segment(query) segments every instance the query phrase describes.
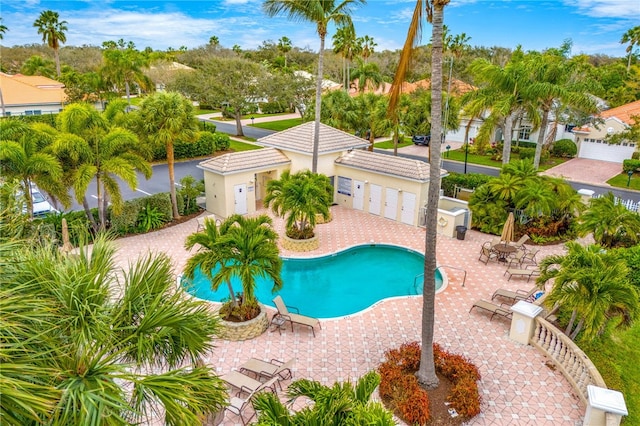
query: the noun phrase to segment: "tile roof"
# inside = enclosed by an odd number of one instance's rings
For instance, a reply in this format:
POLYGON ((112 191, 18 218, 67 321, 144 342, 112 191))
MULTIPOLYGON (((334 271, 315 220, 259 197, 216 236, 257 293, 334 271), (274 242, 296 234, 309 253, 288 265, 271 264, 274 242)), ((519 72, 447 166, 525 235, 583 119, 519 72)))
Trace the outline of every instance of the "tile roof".
MULTIPOLYGON (((307 122, 289 129, 266 136, 257 140, 258 144, 269 147, 273 147, 285 151, 296 152, 308 154, 313 154, 313 135, 315 127, 315 122, 307 122)), ((369 142, 361 138, 356 136, 321 123, 320 126, 319 147, 318 152, 322 154, 345 151, 349 149, 363 148, 369 146, 369 142)))
POLYGON ((66 95, 64 92, 64 84, 46 77, 40 76, 27 76, 19 74, 11 75, 0 72, 0 86, 2 90, 3 99, 5 106, 33 105, 50 104, 62 104, 66 99, 66 95))
POLYGON ((269 168, 279 165, 288 164, 292 161, 279 151, 273 148, 264 148, 262 149, 230 153, 203 161, 198 166, 199 168, 219 174, 224 175, 236 173, 244 171, 269 168))
MULTIPOLYGON (((395 156, 362 150, 353 150, 336 159, 335 163, 346 166, 399 177, 407 179, 425 182, 429 181, 430 165, 424 161, 395 156)), ((441 169, 441 176, 447 174, 446 170, 441 169)))
POLYGON ((638 100, 633 102, 603 111, 600 114, 601 117, 606 118, 614 117, 620 120, 629 125, 633 125, 634 121, 632 117, 637 116, 640 121, 640 100, 638 100))

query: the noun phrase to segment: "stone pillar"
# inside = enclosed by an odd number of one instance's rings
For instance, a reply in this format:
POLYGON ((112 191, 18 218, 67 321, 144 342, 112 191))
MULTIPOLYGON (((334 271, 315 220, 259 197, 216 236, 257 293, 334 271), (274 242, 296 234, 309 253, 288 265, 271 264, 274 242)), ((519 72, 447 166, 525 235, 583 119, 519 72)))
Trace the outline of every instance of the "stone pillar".
POLYGON ((591 385, 587 385, 588 402, 584 419, 583 426, 616 426, 620 425, 621 417, 628 414, 623 394, 621 392, 591 385), (609 421, 607 423, 607 416, 609 421), (609 416, 606 415, 608 412, 609 416))
POLYGON ((510 308, 513 313, 509 337, 516 342, 526 345, 528 344, 535 330, 535 317, 542 312, 543 308, 537 305, 522 300, 519 301, 510 308))

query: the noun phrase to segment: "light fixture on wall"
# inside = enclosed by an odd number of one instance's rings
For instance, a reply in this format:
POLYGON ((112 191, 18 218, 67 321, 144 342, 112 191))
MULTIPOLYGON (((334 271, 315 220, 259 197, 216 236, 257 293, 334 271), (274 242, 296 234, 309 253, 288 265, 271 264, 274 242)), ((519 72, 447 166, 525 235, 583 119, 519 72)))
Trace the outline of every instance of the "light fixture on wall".
POLYGON ((250 182, 248 183, 253 184, 254 182, 254 180, 252 179, 248 181, 250 182))
POLYGON ((403 191, 401 187, 400 189, 399 187, 398 192, 402 192, 403 191))
POLYGON ((369 182, 370 181, 366 180, 365 179, 364 184, 368 184, 369 182))

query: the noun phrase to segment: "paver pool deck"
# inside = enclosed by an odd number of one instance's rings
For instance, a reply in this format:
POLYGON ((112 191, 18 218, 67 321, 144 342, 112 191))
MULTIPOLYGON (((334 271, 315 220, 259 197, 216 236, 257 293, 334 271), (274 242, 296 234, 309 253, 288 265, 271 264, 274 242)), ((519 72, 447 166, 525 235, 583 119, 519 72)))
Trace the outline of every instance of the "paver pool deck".
MULTIPOLYGON (((478 260, 480 245, 492 237, 472 230, 467 232, 464 241, 438 235, 437 258, 449 278, 448 286, 436 295, 435 314, 435 340, 447 350, 467 356, 479 367, 482 377, 479 385, 482 398, 482 412, 467 424, 472 425, 581 425, 585 408, 561 373, 553 368, 551 362, 534 348, 516 343, 508 338, 510 322, 499 318, 490 321, 488 315, 480 310, 468 310, 476 299, 489 299, 496 288, 529 289, 534 283, 518 279, 506 280, 504 263, 492 262, 486 265, 478 260), (462 268, 468 273, 463 287, 463 272, 446 267, 462 268)), ((215 348, 205 360, 221 374, 231 371, 251 357, 266 359, 276 358, 284 360, 295 357, 294 378, 310 378, 331 386, 335 381, 354 380, 378 366, 387 350, 409 341, 420 341, 422 296, 389 299, 378 303, 368 310, 346 317, 322 321, 322 330, 316 330, 316 338, 307 327, 284 328, 281 334, 268 331, 256 339, 238 342, 216 340, 215 348)), ((333 221, 315 227, 321 243, 320 249, 302 254, 280 250, 284 257, 316 256, 335 252, 359 244, 394 244, 424 252, 425 229, 406 225, 363 212, 334 206, 332 210, 333 221)), ((185 237, 197 229, 196 219, 152 233, 118 240, 118 260, 123 265, 150 250, 168 253, 173 260, 176 273, 180 272, 190 254, 184 248, 185 237)), ((562 245, 542 247, 537 259, 564 251, 562 245)), ((223 425, 241 425, 240 418, 227 412, 223 425)), ((276 218, 273 225, 282 236, 284 228, 283 219, 276 218)))

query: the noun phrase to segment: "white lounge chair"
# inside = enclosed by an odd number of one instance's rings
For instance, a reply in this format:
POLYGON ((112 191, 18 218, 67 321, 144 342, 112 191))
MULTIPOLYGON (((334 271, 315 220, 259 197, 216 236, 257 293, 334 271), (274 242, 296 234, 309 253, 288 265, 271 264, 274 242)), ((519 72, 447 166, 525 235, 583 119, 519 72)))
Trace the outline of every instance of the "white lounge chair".
POLYGON ((311 328, 315 338, 315 326, 318 326, 321 330, 321 325, 319 320, 315 318, 302 315, 298 313, 291 313, 288 309, 295 310, 299 312, 297 308, 293 307, 288 307, 284 302, 282 298, 278 294, 273 300, 274 304, 275 304, 278 311, 277 315, 283 318, 291 323, 292 332, 294 323, 306 326, 311 328))
POLYGON ((279 380, 279 376, 276 376, 263 383, 238 371, 231 371, 219 377, 233 387, 238 389, 238 395, 242 393, 251 394, 266 388, 270 388, 275 392, 274 384, 279 380))
POLYGON ((281 379, 288 379, 292 377, 292 371, 291 369, 295 361, 295 357, 285 362, 275 359, 271 359, 270 361, 266 361, 255 358, 251 358, 239 367, 239 371, 243 373, 248 372, 252 373, 257 377, 262 377, 271 378, 278 375, 281 379))

